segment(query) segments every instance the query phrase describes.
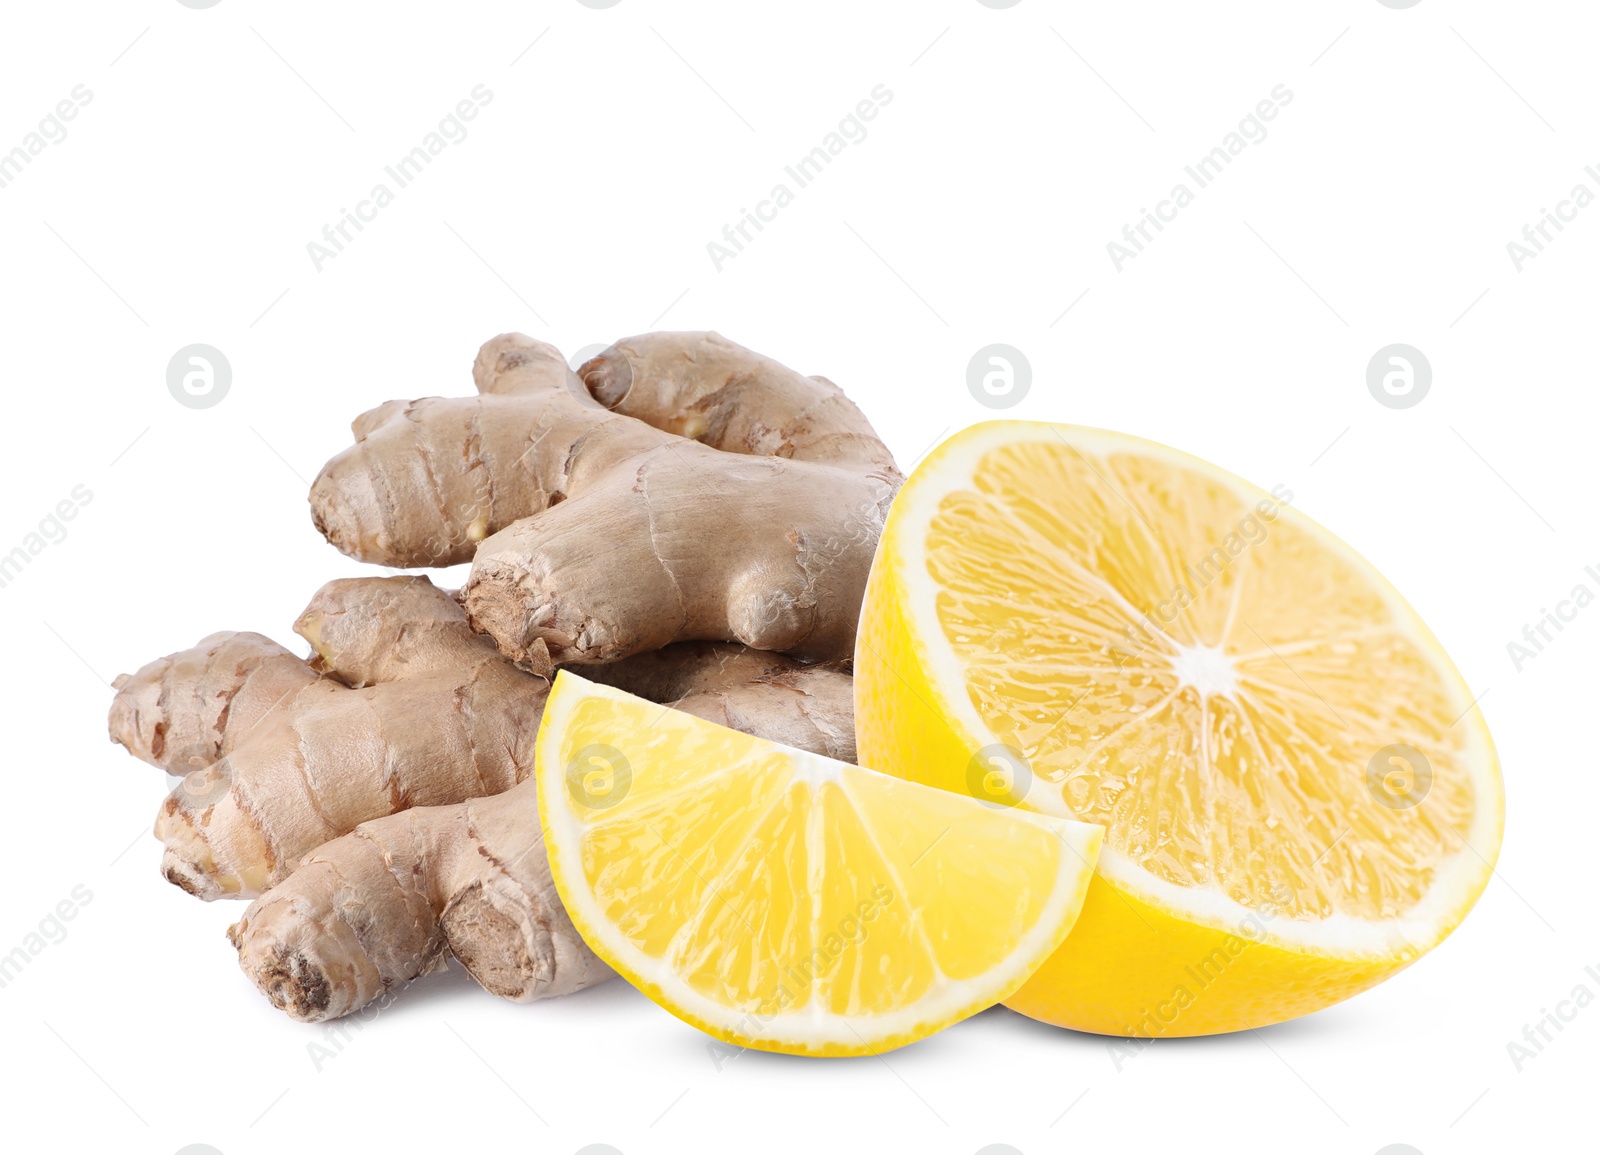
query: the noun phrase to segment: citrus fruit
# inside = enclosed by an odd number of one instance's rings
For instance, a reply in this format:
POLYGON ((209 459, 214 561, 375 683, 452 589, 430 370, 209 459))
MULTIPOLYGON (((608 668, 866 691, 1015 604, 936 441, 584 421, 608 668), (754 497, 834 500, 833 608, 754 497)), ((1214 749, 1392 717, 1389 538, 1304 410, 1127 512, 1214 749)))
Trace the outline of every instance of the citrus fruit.
POLYGON ((877 1053, 915 1040, 994 1004, 1014 991, 1061 943, 1081 908, 1102 836, 1099 827, 984 804, 762 740, 561 672, 554 683, 536 744, 540 819, 557 890, 576 927, 593 950, 653 1000, 680 1018, 733 1045, 818 1056, 877 1053))
POLYGON ((1442 941, 1486 887, 1500 845, 1503 799, 1496 754, 1471 694, 1435 638, 1391 585, 1347 545, 1295 509, 1286 486, 1270 493, 1177 450, 1112 432, 1040 423, 992 422, 961 431, 923 461, 895 499, 871 574, 857 643, 855 691, 861 764, 940 788, 1104 826, 1105 843, 1081 918, 1066 942, 1006 1004, 1049 1023, 1120 1036, 1194 1035, 1259 1026, 1316 1010, 1378 982, 1442 941))

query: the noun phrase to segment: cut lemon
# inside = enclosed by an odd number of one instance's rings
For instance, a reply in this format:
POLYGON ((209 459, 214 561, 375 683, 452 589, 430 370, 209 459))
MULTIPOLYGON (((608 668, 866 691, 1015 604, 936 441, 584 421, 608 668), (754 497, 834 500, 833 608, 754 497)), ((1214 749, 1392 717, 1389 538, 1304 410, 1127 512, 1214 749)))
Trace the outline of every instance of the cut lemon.
POLYGON ((1318 1009, 1376 983, 1442 941, 1486 887, 1500 845, 1503 799, 1496 754, 1471 694, 1433 635, 1387 581, 1349 547, 1293 508, 1285 486, 1268 493, 1196 458, 1132 437, 1071 426, 999 421, 969 428, 943 444, 914 472, 893 505, 869 582, 855 657, 858 748, 863 765, 925 783, 1104 826, 1107 838, 1082 916, 1066 943, 1006 1005, 1046 1022, 1119 1036, 1194 1035, 1260 1026, 1318 1009))
POLYGON ((996 1003, 1014 991, 1062 942, 1081 908, 1103 834, 1099 827, 991 806, 752 737, 561 672, 549 696, 536 746, 541 824, 558 893, 589 947, 645 994, 680 1018, 730 1044, 813 1056, 875 1053, 914 1041, 996 1003))

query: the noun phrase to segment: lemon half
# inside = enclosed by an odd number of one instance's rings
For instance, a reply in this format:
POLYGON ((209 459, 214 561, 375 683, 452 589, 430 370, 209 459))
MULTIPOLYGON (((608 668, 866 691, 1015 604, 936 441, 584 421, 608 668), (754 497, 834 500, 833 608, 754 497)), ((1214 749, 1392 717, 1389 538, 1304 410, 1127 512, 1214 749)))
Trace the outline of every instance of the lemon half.
POLYGON ((1106 839, 1082 917, 1064 945, 1006 1005, 1049 1023, 1119 1036, 1195 1035, 1259 1026, 1316 1010, 1374 984, 1440 943, 1486 887, 1500 844, 1504 798, 1493 744, 1466 685, 1432 634, 1390 584, 1349 546, 1296 510, 1284 486, 1270 493, 1175 449, 1107 431, 1042 423, 992 422, 961 431, 922 462, 894 502, 871 574, 855 655, 858 746, 863 765, 944 789, 1104 826, 1106 839))

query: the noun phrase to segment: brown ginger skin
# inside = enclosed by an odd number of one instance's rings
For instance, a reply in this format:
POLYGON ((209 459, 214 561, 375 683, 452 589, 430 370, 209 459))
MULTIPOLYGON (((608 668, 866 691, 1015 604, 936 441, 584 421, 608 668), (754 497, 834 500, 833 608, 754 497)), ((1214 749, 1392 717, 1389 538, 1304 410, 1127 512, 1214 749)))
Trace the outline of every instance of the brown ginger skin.
POLYGON ((855 762, 852 680, 840 664, 804 665, 788 657, 729 644, 709 643, 680 643, 659 651, 644 653, 607 666, 586 668, 583 676, 653 701, 665 703, 720 725, 845 762, 855 762))
POLYGON ((319 654, 314 666, 257 635, 214 635, 196 648, 162 659, 119 681, 110 720, 112 738, 146 761, 189 773, 165 800, 155 830, 165 847, 161 871, 169 881, 204 899, 254 896, 288 875, 303 855, 367 820, 416 806, 437 805, 504 791, 532 774, 532 745, 549 683, 517 669, 469 627, 459 604, 422 577, 343 579, 322 588, 295 626, 319 654), (218 759, 198 768, 210 750, 218 759))
POLYGON ((317 679, 317 672, 307 662, 260 634, 220 631, 201 640, 195 647, 150 663, 134 675, 120 675, 113 683, 118 692, 110 710, 109 727, 112 738, 141 759, 178 776, 201 771, 232 751, 233 746, 273 707, 317 679))
POLYGON ((510 657, 537 673, 565 663, 602 663, 686 640, 726 640, 818 661, 850 657, 862 591, 887 507, 901 480, 891 456, 858 409, 831 382, 799 374, 712 333, 658 333, 620 341, 573 376, 552 347, 515 333, 484 345, 473 368, 479 397, 390 403, 357 419, 355 445, 330 461, 312 488, 315 521, 335 546, 359 558, 397 567, 475 562, 462 596, 470 619, 510 657))

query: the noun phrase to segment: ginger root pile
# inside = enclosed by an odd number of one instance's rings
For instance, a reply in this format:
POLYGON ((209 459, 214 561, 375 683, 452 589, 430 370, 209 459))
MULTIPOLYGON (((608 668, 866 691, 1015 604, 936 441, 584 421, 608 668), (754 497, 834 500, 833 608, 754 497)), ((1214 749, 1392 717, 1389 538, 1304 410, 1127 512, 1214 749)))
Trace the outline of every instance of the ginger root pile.
POLYGON ((455 957, 488 991, 520 1002, 575 991, 611 975, 573 929, 550 881, 534 794, 534 738, 554 670, 582 664, 586 676, 735 728, 842 760, 855 760, 849 665, 864 585, 883 520, 901 477, 886 447, 835 384, 799 374, 711 333, 657 333, 620 341, 573 374, 556 348, 515 333, 485 343, 472 367, 478 396, 388 402, 354 421, 355 443, 327 464, 310 492, 314 522, 332 544, 353 557, 397 569, 473 562, 465 587, 455 595, 418 576, 346 579, 323 586, 294 627, 313 651, 305 660, 257 633, 219 633, 117 680, 110 736, 136 756, 182 777, 156 818, 165 878, 198 898, 254 898, 229 935, 245 972, 278 1007, 306 1022, 343 1016, 455 957))

